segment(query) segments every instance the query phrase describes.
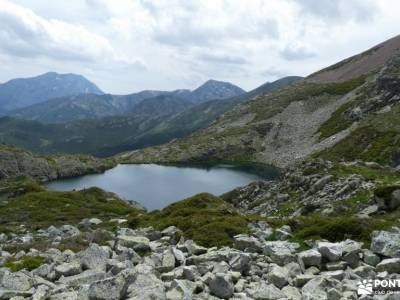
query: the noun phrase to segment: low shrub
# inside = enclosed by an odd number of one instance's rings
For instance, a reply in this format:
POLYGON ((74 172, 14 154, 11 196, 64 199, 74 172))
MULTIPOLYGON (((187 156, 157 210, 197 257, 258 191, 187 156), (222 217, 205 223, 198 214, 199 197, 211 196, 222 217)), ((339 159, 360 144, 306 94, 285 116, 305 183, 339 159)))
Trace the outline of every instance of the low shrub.
POLYGON ((97 188, 91 188, 86 190, 70 192, 46 191, 34 192, 28 193, 9 201, 0 207, 0 223, 2 226, 15 227, 22 223, 32 229, 47 228, 51 225, 78 224, 82 219, 95 217, 106 220, 111 218, 124 217, 138 211, 128 203, 115 197, 109 193, 97 188))
POLYGON ((232 245, 233 236, 238 234, 248 232, 247 224, 248 218, 238 213, 237 210, 220 198, 209 194, 204 193, 172 204, 160 211, 155 211, 142 216, 134 215, 129 219, 129 225, 134 228, 141 226, 152 226, 160 230, 170 226, 176 226, 181 230, 186 238, 195 240, 198 244, 208 247, 232 245))
POLYGON ((11 258, 6 261, 3 266, 10 269, 12 272, 16 272, 25 269, 29 271, 31 271, 37 268, 43 264, 44 260, 44 258, 37 256, 25 256, 18 260, 13 259, 15 258, 11 258))
POLYGON ((391 221, 380 219, 368 218, 359 218, 352 216, 345 216, 329 217, 317 215, 306 217, 301 217, 297 219, 288 221, 294 231, 294 236, 299 239, 305 240, 310 239, 326 239, 333 242, 344 240, 348 238, 364 242, 369 243, 372 231, 386 229, 393 225, 391 221))

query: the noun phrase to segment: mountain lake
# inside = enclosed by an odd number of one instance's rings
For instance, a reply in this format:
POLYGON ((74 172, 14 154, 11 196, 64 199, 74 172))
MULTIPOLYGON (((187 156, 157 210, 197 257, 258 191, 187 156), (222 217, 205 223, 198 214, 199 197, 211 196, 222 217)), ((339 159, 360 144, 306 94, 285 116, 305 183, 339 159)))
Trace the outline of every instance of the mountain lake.
POLYGON ((66 191, 79 190, 95 186, 116 194, 123 199, 128 200, 134 200, 150 211, 157 209, 161 209, 172 203, 203 192, 219 195, 258 180, 269 180, 279 177, 279 172, 276 168, 267 166, 239 166, 225 165, 203 166, 170 166, 151 164, 132 164, 130 165, 119 165, 100 174, 93 174, 72 178, 58 180, 46 183, 45 186, 51 190, 66 191))

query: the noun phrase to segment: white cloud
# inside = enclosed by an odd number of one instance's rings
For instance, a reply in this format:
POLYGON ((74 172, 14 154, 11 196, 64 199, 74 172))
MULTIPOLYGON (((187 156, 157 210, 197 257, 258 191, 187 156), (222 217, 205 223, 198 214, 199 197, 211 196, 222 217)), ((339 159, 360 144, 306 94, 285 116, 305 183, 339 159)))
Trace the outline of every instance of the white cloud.
POLYGON ((82 26, 69 23, 55 19, 45 19, 37 15, 31 10, 5 0, 0 0, 0 21, 2 25, 0 29, 1 48, 10 55, 32 58, 39 56, 68 61, 73 60, 95 62, 100 60, 102 61, 121 62, 129 64, 141 64, 139 62, 120 55, 116 52, 109 41, 104 37, 88 30, 82 26))
POLYGON ((80 0, 58 1, 56 5, 53 0, 0 0, 0 59, 7 64, 0 73, 0 80, 50 71, 82 73, 93 80, 104 90, 115 93, 126 93, 143 89, 162 89, 193 88, 209 78, 231 81, 249 90, 264 82, 276 79, 283 75, 305 75, 366 49, 396 34, 400 24, 397 14, 400 4, 397 0, 251 0, 215 0, 211 1, 161 0, 80 0))
POLYGON ((297 44, 293 43, 295 44, 290 44, 285 46, 285 47, 280 53, 281 56, 285 59, 289 61, 302 60, 314 57, 317 55, 313 51, 307 48, 306 46, 297 44))

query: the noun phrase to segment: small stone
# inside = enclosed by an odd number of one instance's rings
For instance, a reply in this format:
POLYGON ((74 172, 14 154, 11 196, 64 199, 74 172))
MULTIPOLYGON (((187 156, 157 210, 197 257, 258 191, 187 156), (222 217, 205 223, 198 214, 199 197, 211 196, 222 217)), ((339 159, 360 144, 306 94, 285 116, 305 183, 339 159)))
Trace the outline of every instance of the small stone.
POLYGON ((131 248, 136 251, 147 251, 151 250, 150 247, 150 241, 148 238, 141 236, 128 236, 124 235, 122 236, 118 236, 118 240, 120 245, 125 246, 123 247, 131 248))
POLYGON ((383 255, 387 257, 396 258, 400 258, 400 233, 396 232, 380 231, 375 231, 372 233, 371 250, 372 252, 383 255))
POLYGON ((335 279, 340 281, 344 279, 345 274, 343 270, 337 270, 335 271, 329 271, 321 273, 322 276, 335 279))
POLYGON ((246 234, 241 234, 234 236, 234 244, 235 248, 241 250, 241 251, 252 252, 256 252, 260 253, 263 251, 261 242, 256 238, 248 235, 246 234))
POLYGON ((314 278, 315 278, 315 276, 311 274, 301 274, 296 276, 293 282, 296 287, 300 287, 304 286, 307 282, 314 278))
POLYGON ((98 225, 102 223, 102 220, 101 220, 97 218, 86 218, 88 219, 84 219, 78 224, 85 227, 95 226, 98 225))
POLYGON ((60 265, 59 265, 55 268, 55 272, 57 277, 66 276, 70 276, 79 274, 82 270, 81 269, 81 265, 79 261, 74 261, 70 263, 64 263, 60 265))
POLYGON ((318 250, 322 256, 330 261, 337 261, 341 258, 343 250, 342 245, 339 243, 320 242, 317 244, 318 250))
POLYGON ((24 291, 28 291, 33 285, 33 281, 31 277, 22 272, 18 272, 14 273, 7 271, 6 271, 2 274, 1 279, 1 286, 5 289, 9 290, 24 291))
POLYGON ((88 248, 78 253, 77 253, 76 257, 80 259, 83 269, 93 269, 98 270, 105 271, 106 269, 107 262, 110 257, 110 253, 103 248, 96 244, 91 244, 88 248))
POLYGON ((360 266, 353 270, 354 273, 362 278, 371 278, 375 276, 375 268, 371 267, 373 266, 366 265, 362 265, 364 266, 360 266))
POLYGON ((249 255, 245 254, 237 254, 239 255, 235 255, 229 262, 230 267, 231 265, 231 270, 236 271, 237 271, 243 274, 247 274, 248 273, 250 269, 250 265, 251 259, 249 255))
POLYGON ((172 251, 175 257, 177 264, 181 265, 185 265, 186 261, 186 258, 184 253, 180 250, 175 247, 174 248, 173 246, 172 251))
POLYGON ((158 300, 162 300, 166 299, 165 287, 163 282, 155 276, 155 271, 153 267, 149 265, 143 264, 138 264, 134 269, 136 273, 134 282, 130 284, 127 290, 127 299, 135 299, 139 300, 143 299, 148 300, 156 299, 158 300))
POLYGON ((216 273, 213 279, 210 281, 209 286, 210 290, 212 294, 223 299, 228 299, 233 296, 234 290, 234 286, 232 280, 229 276, 222 273, 216 273))
POLYGON ((285 240, 290 240, 288 239, 292 238, 291 229, 289 226, 285 225, 286 226, 282 226, 282 227, 275 230, 275 234, 278 240, 284 241, 285 240))
POLYGON ((244 291, 245 283, 246 285, 246 280, 242 279, 239 279, 235 285, 234 290, 236 291, 234 292, 240 293, 244 291))
POLYGON ((337 262, 330 262, 326 264, 326 269, 329 271, 344 270, 347 266, 347 262, 343 261, 339 261, 337 262))
POLYGON ((250 285, 250 287, 245 290, 248 295, 253 299, 260 300, 274 300, 283 299, 287 296, 284 293, 275 286, 271 284, 269 285, 262 281, 260 282, 255 282, 250 285))
POLYGON ((265 242, 264 245, 264 254, 268 255, 274 263, 275 263, 281 266, 288 264, 288 263, 296 261, 296 257, 294 254, 296 250, 300 247, 300 245, 296 243, 290 243, 286 241, 271 241, 269 242, 265 242))
POLYGON ((193 281, 198 280, 196 279, 200 277, 200 273, 198 271, 196 266, 184 266, 183 269, 183 277, 188 280, 193 281))
POLYGON ((366 250, 363 254, 363 259, 366 264, 367 262, 367 264, 375 267, 380 261, 380 260, 379 256, 373 253, 372 251, 366 250))
POLYGON ((119 299, 121 298, 125 284, 125 282, 122 276, 117 277, 112 277, 97 281, 91 284, 88 292, 90 300, 100 300, 119 299))
POLYGON ((334 287, 339 284, 339 281, 332 279, 331 279, 324 277, 316 277, 314 278, 309 281, 303 286, 301 291, 303 298, 304 299, 317 300, 328 299, 327 295, 327 291, 331 288, 334 287))
POLYGON ((340 300, 342 296, 341 292, 334 288, 330 288, 327 292, 328 299, 331 300, 340 300))
POLYGON ((197 245, 194 241, 190 240, 188 240, 184 242, 184 244, 188 251, 190 255, 200 255, 206 253, 207 253, 207 248, 197 245))
POLYGON ((391 259, 386 259, 382 260, 379 264, 377 264, 376 268, 378 272, 383 272, 385 271, 389 273, 390 274, 395 273, 399 274, 400 272, 400 258, 389 258, 391 259))
POLYGON ((171 285, 171 289, 167 292, 167 296, 168 300, 192 299, 192 296, 196 291, 198 287, 195 283, 190 281, 184 280, 174 280, 171 285))
POLYGON ((59 283, 64 284, 71 286, 81 286, 85 284, 90 284, 96 281, 100 280, 105 279, 106 273, 100 271, 92 270, 87 270, 77 275, 65 277, 61 277, 58 281, 59 283))
POLYGON ((174 226, 170 226, 163 230, 161 233, 163 236, 167 236, 170 237, 172 243, 175 244, 177 243, 182 235, 182 231, 178 228, 174 226))
POLYGON ((286 299, 291 300, 301 300, 302 298, 300 291, 296 288, 291 286, 285 286, 281 291, 286 297, 286 299))
POLYGON ((304 266, 306 268, 310 266, 315 266, 319 267, 321 263, 322 259, 322 257, 321 253, 314 249, 310 249, 299 253, 298 256, 299 260, 304 266))
POLYGON ((281 288, 286 285, 288 284, 289 273, 287 269, 283 267, 281 267, 277 265, 271 265, 271 269, 269 271, 267 275, 269 282, 273 283, 276 287, 281 288))
POLYGON ((31 300, 44 300, 48 299, 48 297, 50 293, 50 289, 48 286, 44 285, 41 285, 37 287, 33 295, 31 300))

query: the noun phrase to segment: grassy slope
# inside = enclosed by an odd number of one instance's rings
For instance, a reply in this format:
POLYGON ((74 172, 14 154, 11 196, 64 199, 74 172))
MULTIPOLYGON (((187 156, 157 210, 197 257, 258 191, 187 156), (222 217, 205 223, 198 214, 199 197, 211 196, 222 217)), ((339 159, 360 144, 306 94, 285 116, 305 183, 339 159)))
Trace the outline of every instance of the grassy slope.
POLYGON ((333 160, 343 160, 350 161, 358 159, 366 161, 374 161, 383 164, 389 164, 398 165, 400 158, 400 120, 398 117, 400 111, 400 107, 395 107, 388 113, 376 115, 372 115, 365 119, 359 124, 358 128, 345 138, 332 147, 317 154, 317 156, 333 160))

